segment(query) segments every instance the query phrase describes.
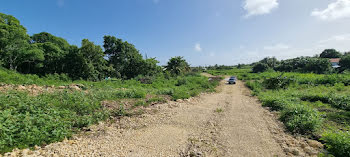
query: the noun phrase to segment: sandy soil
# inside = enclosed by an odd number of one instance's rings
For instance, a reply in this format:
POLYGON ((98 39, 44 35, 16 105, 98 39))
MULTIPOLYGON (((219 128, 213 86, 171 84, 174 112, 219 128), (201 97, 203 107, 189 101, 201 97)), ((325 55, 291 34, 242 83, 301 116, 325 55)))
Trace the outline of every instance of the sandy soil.
POLYGON ((42 148, 38 148, 34 151, 24 150, 11 152, 15 156, 116 156, 139 157, 174 156, 250 156, 309 156, 316 155, 323 146, 316 141, 305 139, 301 137, 295 137, 285 132, 283 126, 276 118, 276 113, 272 113, 260 105, 256 98, 250 96, 249 90, 240 81, 235 85, 228 85, 222 80, 217 93, 207 94, 202 94, 195 98, 178 102, 169 102, 165 104, 157 105, 147 109, 145 114, 137 117, 125 117, 113 122, 100 123, 99 125, 92 126, 90 130, 75 136, 72 140, 66 140, 62 142, 54 143, 42 148))

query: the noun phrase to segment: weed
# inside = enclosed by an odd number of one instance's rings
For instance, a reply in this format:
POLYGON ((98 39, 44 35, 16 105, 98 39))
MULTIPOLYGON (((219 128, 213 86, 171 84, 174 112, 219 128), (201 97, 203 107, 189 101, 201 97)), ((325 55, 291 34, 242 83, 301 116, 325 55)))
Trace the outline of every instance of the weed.
POLYGON ((222 108, 218 108, 214 111, 218 113, 224 112, 223 111, 223 109, 222 108))

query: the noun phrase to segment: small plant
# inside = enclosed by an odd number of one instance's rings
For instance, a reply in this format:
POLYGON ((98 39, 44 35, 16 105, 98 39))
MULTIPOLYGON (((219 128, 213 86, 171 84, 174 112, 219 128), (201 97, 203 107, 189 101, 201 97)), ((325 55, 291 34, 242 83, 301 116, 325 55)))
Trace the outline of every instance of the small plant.
POLYGON ((350 133, 348 132, 328 132, 324 133, 322 138, 320 139, 326 142, 326 146, 328 151, 332 153, 334 156, 339 157, 349 157, 350 155, 350 133))
POLYGON ((214 111, 218 113, 224 112, 223 111, 223 109, 222 108, 218 108, 214 111))

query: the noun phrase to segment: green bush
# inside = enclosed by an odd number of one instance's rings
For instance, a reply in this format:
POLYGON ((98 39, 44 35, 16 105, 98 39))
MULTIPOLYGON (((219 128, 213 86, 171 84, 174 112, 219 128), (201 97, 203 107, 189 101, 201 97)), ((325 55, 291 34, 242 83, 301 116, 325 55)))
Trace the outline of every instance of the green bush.
POLYGON ((292 79, 286 77, 282 77, 282 75, 278 77, 276 77, 265 79, 264 79, 263 83, 266 89, 284 89, 288 87, 293 81, 292 79))
POLYGON ((280 119, 286 126, 288 130, 294 133, 308 134, 312 133, 317 130, 320 126, 322 122, 321 118, 317 112, 311 108, 307 106, 299 104, 291 104, 283 110, 282 111, 280 119))
POLYGON ((261 101, 263 106, 268 107, 270 107, 272 111, 273 110, 279 111, 284 109, 287 105, 292 103, 292 101, 289 101, 286 97, 282 97, 274 95, 266 95, 264 96, 259 96, 260 101, 261 101))
POLYGON ((257 94, 261 91, 263 87, 261 83, 257 81, 248 81, 244 84, 255 93, 252 94, 254 95, 255 94, 257 94))
POLYGON ((145 98, 146 94, 146 92, 142 90, 133 89, 129 90, 130 89, 126 90, 116 91, 116 93, 115 93, 118 98, 145 98))
POLYGON ((326 146, 328 151, 332 153, 334 156, 339 157, 349 157, 350 155, 350 133, 348 132, 335 132, 337 133, 332 132, 328 132, 322 135, 324 136, 320 139, 326 142, 326 146))
POLYGON ((268 70, 269 66, 267 64, 261 63, 257 63, 253 66, 252 71, 254 73, 258 73, 263 72, 267 70, 268 70))
POLYGON ((100 120, 108 117, 107 113, 102 110, 101 106, 97 105, 95 101, 87 96, 82 97, 82 95, 78 93, 67 94, 67 93, 44 94, 35 97, 29 96, 25 93, 17 92, 10 92, 6 94, 0 93, 0 153, 10 151, 14 148, 22 148, 31 147, 37 145, 47 144, 52 142, 61 140, 72 135, 74 128, 79 128, 87 126, 100 120))
POLYGON ((350 111, 350 96, 346 95, 342 95, 329 93, 322 94, 316 93, 308 93, 306 94, 300 95, 300 98, 301 100, 313 102, 320 101, 324 103, 327 103, 331 105, 336 108, 343 109, 349 111, 350 111))
POLYGON ((178 88, 174 90, 174 93, 172 93, 172 100, 185 99, 187 99, 191 97, 189 93, 190 92, 188 92, 185 90, 181 88, 178 88))

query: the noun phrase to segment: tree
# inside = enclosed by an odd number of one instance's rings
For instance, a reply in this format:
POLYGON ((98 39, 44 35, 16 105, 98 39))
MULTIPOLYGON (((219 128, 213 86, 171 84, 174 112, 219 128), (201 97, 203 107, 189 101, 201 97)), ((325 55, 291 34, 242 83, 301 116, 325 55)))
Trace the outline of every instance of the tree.
POLYGON ((67 52, 59 48, 59 46, 53 43, 49 42, 44 42, 46 43, 39 43, 37 44, 41 49, 44 53, 45 60, 43 62, 43 68, 41 69, 41 73, 44 74, 63 73, 64 71, 64 64, 65 56, 67 52))
POLYGON ((303 72, 311 72, 319 74, 322 74, 330 72, 332 69, 331 64, 328 59, 320 58, 310 58, 309 57, 308 62, 303 70, 305 71, 303 72))
POLYGON ((267 65, 271 68, 272 68, 276 67, 279 63, 279 61, 274 57, 270 57, 272 58, 268 57, 265 58, 258 62, 263 63, 267 65))
POLYGON ((89 41, 88 39, 84 39, 82 42, 82 46, 79 50, 79 57, 81 58, 82 64, 81 68, 82 68, 80 75, 85 79, 92 80, 94 81, 103 79, 105 77, 105 73, 107 68, 107 62, 104 58, 104 53, 101 47, 97 45, 94 45, 94 43, 89 41))
POLYGON ((280 63, 280 65, 275 68, 276 71, 291 72, 303 72, 308 73, 306 72, 321 73, 327 73, 332 70, 331 65, 331 64, 328 59, 323 58, 305 57, 300 57, 292 59, 284 60, 280 63))
POLYGON ((149 76, 157 75, 158 74, 162 72, 162 68, 163 67, 156 65, 160 62, 154 58, 149 58, 145 60, 144 61, 143 66, 139 67, 143 69, 142 75, 149 76))
POLYGON ((29 34, 28 36, 24 26, 20 25, 20 22, 14 17, 13 16, 0 13, 0 59, 4 66, 8 68, 16 71, 18 66, 23 63, 24 57, 28 56, 25 54, 29 47, 29 34))
POLYGON ((67 73, 67 69, 69 69, 69 67, 67 67, 66 55, 69 53, 71 46, 65 39, 58 37, 46 32, 40 32, 42 33, 34 34, 31 38, 31 43, 36 44, 43 50, 45 59, 43 65, 41 69, 41 74, 63 73, 67 73))
POLYGON ((42 68, 43 64, 43 62, 45 59, 43 50, 36 44, 31 44, 29 48, 25 51, 24 51, 22 59, 21 64, 17 65, 19 66, 18 72, 19 71, 23 73, 35 73, 39 71, 39 68, 42 68))
POLYGON ((339 63, 339 65, 340 65, 342 70, 350 69, 350 55, 345 55, 347 56, 342 57, 339 63))
POLYGON ((184 74, 185 73, 190 71, 190 69, 189 65, 183 57, 177 56, 178 57, 174 57, 169 60, 166 66, 166 70, 170 72, 173 76, 180 75, 184 74))
POLYGON ((143 65, 144 61, 142 56, 139 52, 135 47, 135 46, 125 41, 125 42, 113 36, 104 36, 104 43, 105 53, 109 59, 109 63, 113 65, 113 66, 116 71, 117 77, 125 78, 130 79, 128 78, 133 78, 143 73, 141 66, 143 65))
POLYGON ((341 53, 334 49, 328 49, 324 50, 320 55, 320 58, 339 58, 343 55, 341 53))
POLYGON ((40 32, 42 33, 34 34, 31 38, 31 42, 34 43, 44 43, 49 42, 54 44, 58 46, 61 50, 66 51, 68 51, 70 47, 70 45, 65 39, 58 37, 55 36, 49 33, 45 32, 40 32))
POLYGON ((267 64, 263 63, 259 63, 261 62, 257 63, 253 66, 252 71, 254 72, 252 73, 257 73, 266 71, 269 67, 267 64))
POLYGON ((104 58, 104 53, 101 47, 91 42, 87 39, 83 39, 81 48, 79 48, 75 46, 71 46, 69 53, 66 57, 66 60, 70 60, 70 61, 74 60, 74 62, 68 63, 67 64, 69 68, 67 71, 69 76, 74 79, 82 79, 94 81, 100 80, 104 78, 109 68, 107 65, 107 61, 104 58))

